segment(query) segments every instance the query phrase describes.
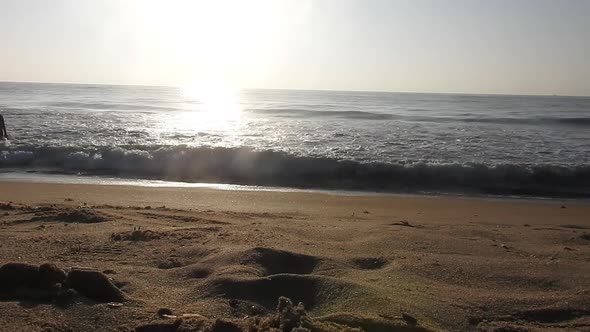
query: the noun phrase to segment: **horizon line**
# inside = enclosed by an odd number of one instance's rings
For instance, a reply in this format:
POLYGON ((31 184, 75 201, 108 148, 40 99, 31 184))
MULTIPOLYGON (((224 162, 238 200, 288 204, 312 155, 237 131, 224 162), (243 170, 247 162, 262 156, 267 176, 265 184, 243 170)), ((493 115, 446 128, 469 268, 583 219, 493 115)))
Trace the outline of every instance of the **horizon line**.
MULTIPOLYGON (((406 91, 376 90, 349 90, 327 89, 292 88, 291 88, 239 88, 239 90, 265 90, 288 91, 301 91, 336 92, 365 93, 388 93, 411 94, 431 94, 450 95, 493 96, 512 96, 535 97, 567 97, 590 98, 590 95, 573 95, 551 94, 531 94, 509 93, 493 93, 471 92, 428 92, 406 91)), ((0 83, 34 84, 63 85, 79 85, 102 86, 138 87, 169 88, 182 88, 182 85, 168 85, 146 84, 132 84, 110 83, 91 83, 69 82, 54 82, 32 81, 6 81, 0 80, 0 83)))

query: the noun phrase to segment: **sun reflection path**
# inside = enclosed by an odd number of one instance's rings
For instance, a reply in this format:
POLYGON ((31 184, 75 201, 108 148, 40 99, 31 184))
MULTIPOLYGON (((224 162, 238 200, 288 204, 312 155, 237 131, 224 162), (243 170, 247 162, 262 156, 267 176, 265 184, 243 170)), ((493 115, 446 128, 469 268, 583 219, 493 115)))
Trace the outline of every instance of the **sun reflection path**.
POLYGON ((194 111, 200 120, 205 121, 219 122, 220 121, 234 120, 240 117, 242 112, 239 97, 239 91, 225 84, 214 82, 209 82, 205 83, 192 83, 184 86, 182 90, 184 97, 198 104, 198 108, 194 111))
POLYGON ((222 144, 239 140, 244 120, 243 117, 241 95, 240 91, 227 85, 217 83, 199 84, 192 83, 179 88, 179 102, 183 104, 183 111, 168 113, 158 125, 160 136, 167 136, 172 138, 170 142, 174 144, 178 138, 183 144, 200 145, 206 141, 208 145, 213 145, 217 142, 222 144))

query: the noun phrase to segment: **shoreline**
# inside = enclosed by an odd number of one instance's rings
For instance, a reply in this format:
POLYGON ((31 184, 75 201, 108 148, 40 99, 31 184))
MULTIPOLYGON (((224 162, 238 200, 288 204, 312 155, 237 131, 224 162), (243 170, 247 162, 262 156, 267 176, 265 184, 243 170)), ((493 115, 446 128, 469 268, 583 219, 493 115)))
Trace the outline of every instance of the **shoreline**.
POLYGON ((296 303, 303 302, 312 320, 339 319, 353 325, 362 321, 371 326, 408 326, 399 317, 408 313, 426 330, 468 330, 491 331, 500 327, 574 330, 590 326, 590 206, 579 202, 506 200, 427 196, 350 196, 303 192, 235 191, 204 188, 187 188, 0 182, 0 265, 12 262, 34 264, 53 263, 66 270, 82 266, 106 272, 130 300, 117 309, 80 297, 66 310, 51 304, 24 306, 22 299, 0 300, 0 325, 13 330, 35 331, 48 324, 75 331, 95 330, 133 331, 135 327, 155 321, 165 324, 155 313, 162 308, 169 308, 172 312, 196 314, 211 320, 218 318, 242 322, 243 317, 271 317, 279 296, 287 296, 296 303), (540 312, 546 321, 534 320, 540 312))
POLYGON ((0 183, 62 184, 81 185, 123 186, 157 188, 198 188, 214 190, 230 191, 296 193, 322 194, 340 196, 369 196, 413 197, 417 198, 424 197, 434 197, 485 200, 509 200, 539 202, 557 201, 567 203, 590 203, 590 197, 556 197, 546 196, 470 193, 425 191, 411 192, 394 192, 384 191, 324 189, 288 187, 261 186, 224 183, 190 182, 159 180, 135 178, 121 178, 105 176, 41 173, 13 172, 0 172, 0 183))

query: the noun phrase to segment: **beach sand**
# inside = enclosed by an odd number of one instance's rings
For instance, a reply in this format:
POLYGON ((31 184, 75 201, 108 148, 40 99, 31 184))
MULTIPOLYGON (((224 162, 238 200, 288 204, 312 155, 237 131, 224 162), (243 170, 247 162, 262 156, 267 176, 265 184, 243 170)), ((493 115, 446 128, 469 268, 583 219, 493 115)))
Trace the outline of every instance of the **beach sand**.
POLYGON ((41 300, 20 293, 4 296, 0 302, 0 331, 134 331, 182 331, 213 325, 220 331, 251 323, 258 317, 274 317, 279 296, 289 297, 295 304, 302 301, 316 332, 357 327, 368 331, 475 330, 485 331, 590 330, 590 206, 579 202, 548 200, 531 201, 472 198, 381 195, 354 196, 296 192, 227 191, 197 188, 168 188, 2 182, 0 188, 0 265, 15 262, 39 265, 48 262, 66 270, 83 268, 103 271, 124 294, 123 305, 102 303, 74 293, 72 303, 60 306, 53 297, 41 300), (193 314, 193 318, 173 319, 181 314, 193 314))

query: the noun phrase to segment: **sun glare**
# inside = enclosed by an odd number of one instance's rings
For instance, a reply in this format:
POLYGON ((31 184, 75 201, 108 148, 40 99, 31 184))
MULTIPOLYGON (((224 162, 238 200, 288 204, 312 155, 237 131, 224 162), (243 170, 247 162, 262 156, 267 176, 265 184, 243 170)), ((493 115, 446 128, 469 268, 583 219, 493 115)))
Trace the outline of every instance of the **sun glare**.
POLYGON ((195 82, 185 85, 182 89, 183 95, 192 102, 199 103, 194 116, 200 118, 200 120, 215 121, 224 121, 238 118, 241 114, 241 110, 239 98, 239 91, 226 84, 211 80, 200 82, 195 82))
POLYGON ((175 63, 179 71, 174 74, 179 81, 201 80, 205 76, 211 73, 214 77, 229 78, 233 86, 241 86, 248 82, 259 80, 276 60, 280 42, 284 42, 291 11, 283 1, 265 0, 244 1, 240 0, 219 0, 215 1, 195 0, 179 0, 173 1, 147 0, 140 2, 140 12, 136 14, 140 19, 145 43, 157 47, 156 52, 151 52, 150 56, 175 63))

